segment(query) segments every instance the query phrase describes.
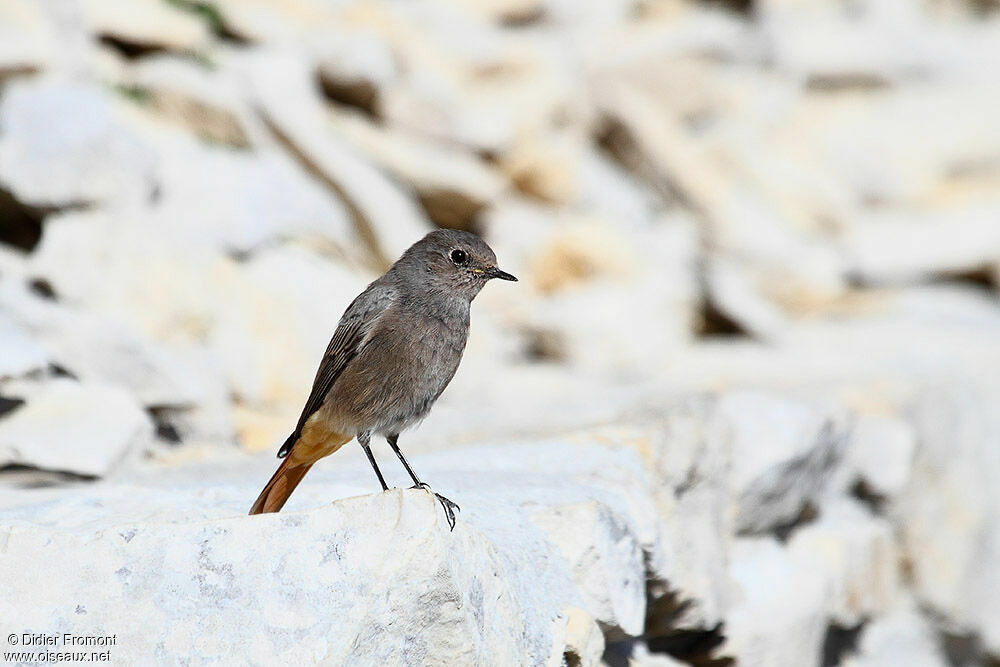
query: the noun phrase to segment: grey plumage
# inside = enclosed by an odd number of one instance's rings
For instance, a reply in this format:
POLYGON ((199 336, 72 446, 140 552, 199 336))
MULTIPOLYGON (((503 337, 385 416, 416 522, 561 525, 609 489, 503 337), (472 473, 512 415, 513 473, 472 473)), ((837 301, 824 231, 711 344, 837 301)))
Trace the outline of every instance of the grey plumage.
POLYGON ((395 445, 399 433, 424 417, 456 373, 468 338, 471 302, 490 278, 517 279, 497 268, 495 253, 478 236, 458 230, 437 230, 410 247, 384 275, 370 284, 347 308, 331 340, 316 375, 314 385, 294 431, 279 450, 279 457, 287 457, 250 512, 278 510, 298 480, 269 502, 269 492, 284 470, 310 465, 357 435, 381 481, 382 477, 367 445, 371 433, 386 436, 417 485, 422 485, 395 445))

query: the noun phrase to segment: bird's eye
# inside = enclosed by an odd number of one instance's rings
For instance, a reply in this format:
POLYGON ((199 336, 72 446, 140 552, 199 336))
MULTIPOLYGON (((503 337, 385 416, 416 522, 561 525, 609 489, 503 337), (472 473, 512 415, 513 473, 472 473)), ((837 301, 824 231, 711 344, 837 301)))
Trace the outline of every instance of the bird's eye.
POLYGON ((450 257, 454 264, 459 265, 465 264, 468 258, 467 254, 464 250, 460 249, 455 249, 450 252, 450 257))

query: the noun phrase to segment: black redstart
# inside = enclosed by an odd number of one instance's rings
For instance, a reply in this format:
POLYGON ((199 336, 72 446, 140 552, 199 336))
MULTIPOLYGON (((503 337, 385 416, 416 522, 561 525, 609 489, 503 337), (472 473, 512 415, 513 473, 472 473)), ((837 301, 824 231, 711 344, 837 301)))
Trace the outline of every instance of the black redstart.
MULTIPOLYGON (((374 433, 385 437, 414 482, 414 488, 430 489, 421 482, 397 446, 398 433, 422 419, 452 379, 462 358, 469 331, 471 301, 491 278, 516 281, 515 277, 497 268, 495 254, 482 239, 466 231, 436 230, 411 246, 389 270, 365 289, 346 309, 330 342, 315 377, 313 388, 296 426, 277 454, 284 459, 249 511, 251 515, 279 511, 312 465, 356 437, 364 450, 384 491, 388 488, 371 452, 370 439, 374 433)), ((456 504, 435 493, 445 511, 450 527, 454 529, 456 504)))

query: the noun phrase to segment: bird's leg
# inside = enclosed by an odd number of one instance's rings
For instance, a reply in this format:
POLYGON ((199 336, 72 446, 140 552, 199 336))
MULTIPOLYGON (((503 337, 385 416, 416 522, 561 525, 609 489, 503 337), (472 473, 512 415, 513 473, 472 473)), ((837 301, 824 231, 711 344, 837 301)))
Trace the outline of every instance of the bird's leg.
POLYGON ((441 504, 444 510, 451 530, 455 527, 456 521, 454 512, 461 509, 457 504, 443 496, 433 491, 428 484, 421 482, 403 455, 397 444, 398 434, 392 434, 387 436, 387 441, 407 471, 414 483, 413 488, 423 489, 432 492, 441 504))
POLYGON ((377 465, 376 461, 370 448, 370 432, 366 431, 357 435, 357 439, 363 448, 372 467, 384 491, 388 490, 386 483, 377 465))
POLYGON ((411 467, 398 447, 398 434, 393 434, 386 437, 387 441, 399 459, 414 482, 414 488, 430 488, 425 483, 421 482, 411 467))

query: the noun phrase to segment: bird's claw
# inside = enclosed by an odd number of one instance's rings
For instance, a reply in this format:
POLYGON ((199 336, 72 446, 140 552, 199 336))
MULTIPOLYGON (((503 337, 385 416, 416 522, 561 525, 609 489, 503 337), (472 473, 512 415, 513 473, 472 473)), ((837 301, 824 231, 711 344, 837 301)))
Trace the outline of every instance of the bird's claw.
POLYGON ((433 494, 443 507, 449 527, 450 531, 453 531, 456 524, 455 510, 461 511, 461 507, 449 499, 433 491, 427 483, 419 483, 410 488, 425 490, 433 494))
POLYGON ((453 531, 456 524, 455 511, 461 511, 461 508, 455 503, 442 495, 435 493, 435 496, 441 504, 445 512, 446 518, 449 524, 450 531, 453 531))

